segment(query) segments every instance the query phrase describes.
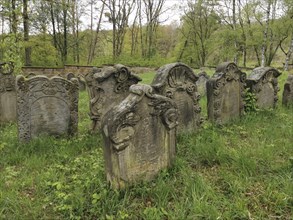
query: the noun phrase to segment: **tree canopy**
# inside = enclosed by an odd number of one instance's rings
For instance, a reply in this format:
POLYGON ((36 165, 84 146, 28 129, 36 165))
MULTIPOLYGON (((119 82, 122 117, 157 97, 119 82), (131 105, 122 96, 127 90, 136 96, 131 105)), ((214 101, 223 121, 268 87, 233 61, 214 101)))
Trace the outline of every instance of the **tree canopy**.
POLYGON ((152 66, 158 66, 171 62, 180 61, 195 67, 214 66, 223 61, 233 61, 242 66, 280 66, 284 64, 285 70, 292 63, 293 43, 293 2, 288 0, 182 0, 173 5, 165 0, 86 0, 79 1, 72 0, 1 0, 1 7, 0 60, 13 61, 19 69, 22 65, 47 66, 61 66, 65 64, 90 65, 98 65, 122 62, 127 65, 152 66), (181 14, 181 19, 176 21, 172 20, 174 14, 181 14))

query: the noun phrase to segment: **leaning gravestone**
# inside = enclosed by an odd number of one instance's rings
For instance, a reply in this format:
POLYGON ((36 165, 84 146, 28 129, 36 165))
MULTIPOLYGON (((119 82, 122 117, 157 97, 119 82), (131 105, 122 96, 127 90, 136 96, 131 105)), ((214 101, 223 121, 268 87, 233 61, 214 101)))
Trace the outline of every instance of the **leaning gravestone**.
POLYGON ((249 87, 249 91, 256 95, 256 103, 257 107, 262 108, 271 108, 275 107, 278 99, 277 93, 280 90, 278 86, 278 81, 277 77, 281 75, 281 73, 277 70, 271 67, 256 67, 247 78, 246 83, 248 89, 249 87))
POLYGON ((13 122, 15 122, 17 117, 16 110, 16 100, 15 81, 15 77, 13 74, 13 64, 10 62, 0 62, 0 123, 13 122))
POLYGON ((283 105, 288 106, 293 106, 293 75, 289 75, 285 84, 284 87, 282 102, 283 105))
POLYGON ((153 88, 147 85, 139 84, 130 86, 130 94, 121 103, 110 110, 105 116, 102 121, 102 132, 104 140, 104 153, 106 168, 107 180, 116 188, 122 188, 126 185, 130 185, 138 181, 148 181, 155 177, 159 171, 170 166, 175 157, 176 133, 177 119, 178 115, 175 103, 170 99, 164 96, 158 95, 153 93, 153 88))
POLYGON ((218 66, 214 75, 208 80, 207 85, 208 116, 210 120, 215 122, 218 124, 222 124, 232 119, 240 117, 244 112, 245 85, 246 74, 240 71, 235 63, 226 62, 219 65, 218 66))
POLYGON ((189 130, 191 129, 196 130, 200 125, 203 119, 200 117, 201 108, 199 105, 200 94, 197 92, 197 88, 196 84, 198 77, 194 74, 192 69, 186 65, 182 63, 172 63, 161 67, 157 72, 153 81, 151 85, 154 89, 157 94, 163 95, 174 100, 178 108, 179 114, 178 123, 179 121, 179 130, 189 130))
POLYGON ((96 131, 100 129, 100 123, 103 116, 114 106, 120 103, 123 99, 127 97, 129 93, 129 87, 134 84, 138 84, 137 83, 142 80, 137 76, 131 73, 128 68, 120 64, 118 64, 113 67, 107 67, 100 69, 94 67, 92 72, 85 75, 85 80, 87 84, 88 91, 90 99, 90 117, 92 121, 92 131, 96 131))
POLYGON ((18 127, 18 132, 19 140, 23 141, 27 141, 41 134, 45 134, 55 136, 61 136, 66 135, 70 136, 77 133, 78 125, 78 82, 76 78, 69 81, 61 77, 56 77, 48 78, 45 76, 38 76, 28 79, 27 79, 22 76, 18 76, 16 80, 17 96, 18 127))
POLYGON ((201 96, 205 96, 206 94, 206 83, 209 79, 210 78, 207 74, 207 73, 203 71, 204 72, 200 72, 198 75, 198 79, 196 83, 197 87, 197 89, 199 93, 201 96))

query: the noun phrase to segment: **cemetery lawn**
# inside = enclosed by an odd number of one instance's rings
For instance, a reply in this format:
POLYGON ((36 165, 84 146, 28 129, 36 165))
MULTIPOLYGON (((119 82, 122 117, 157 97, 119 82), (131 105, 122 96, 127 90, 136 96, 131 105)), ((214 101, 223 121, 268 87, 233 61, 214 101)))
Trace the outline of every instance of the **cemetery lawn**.
MULTIPOLYGON (((177 157, 173 167, 160 173, 156 179, 148 183, 141 183, 120 191, 111 189, 105 178, 101 134, 92 135, 89 131, 90 123, 88 115, 88 98, 86 92, 81 92, 79 106, 79 135, 70 139, 41 137, 28 144, 22 144, 17 141, 17 124, 10 124, 0 127, 0 219, 289 219, 293 217, 293 110, 282 107, 279 99, 278 108, 273 110, 259 111, 249 113, 239 120, 235 121, 223 126, 215 126, 208 122, 204 123, 202 129, 196 132, 179 134, 177 140, 177 157)), ((141 75, 144 83, 152 81, 153 73, 146 73, 146 75, 141 75)), ((203 116, 206 116, 206 99, 202 98, 201 103, 203 110, 203 116)), ((280 88, 282 88, 287 75, 283 73, 280 80, 280 88)), ((281 98, 282 89, 279 94, 281 98)))

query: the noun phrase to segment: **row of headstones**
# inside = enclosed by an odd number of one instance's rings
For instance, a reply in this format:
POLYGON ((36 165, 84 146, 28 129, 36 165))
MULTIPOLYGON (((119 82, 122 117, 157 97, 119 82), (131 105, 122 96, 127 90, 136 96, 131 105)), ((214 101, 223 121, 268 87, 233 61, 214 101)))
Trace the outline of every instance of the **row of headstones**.
MULTIPOLYGON (((97 130, 101 129, 104 140, 104 150, 107 178, 115 187, 122 187, 127 184, 142 180, 152 179, 160 170, 169 166, 175 157, 176 139, 176 126, 180 130, 198 129, 203 119, 200 115, 201 109, 199 105, 200 95, 197 88, 198 76, 194 74, 191 68, 181 63, 172 63, 164 66, 159 69, 151 85, 137 84, 141 79, 129 72, 127 68, 121 65, 105 69, 95 69, 86 76, 90 97, 91 117, 93 124, 92 129, 97 130)), ((281 74, 274 68, 256 68, 247 80, 245 73, 240 71, 235 63, 223 63, 217 67, 216 72, 206 83, 208 106, 208 118, 217 123, 224 123, 243 114, 244 110, 245 89, 247 85, 255 95, 258 105, 263 108, 275 107, 277 101, 278 83, 277 77, 281 74)))
MULTIPOLYGON (((149 179, 162 169, 170 165, 175 156, 176 134, 176 128, 179 124, 179 130, 186 129, 198 129, 202 121, 200 114, 201 109, 198 102, 200 98, 197 88, 198 76, 194 74, 191 68, 181 63, 174 63, 163 66, 158 70, 151 86, 139 84, 140 78, 130 72, 126 67, 122 65, 101 69, 95 68, 85 76, 90 98, 90 115, 93 122, 92 130, 101 130, 104 138, 105 161, 108 180, 116 187, 121 187, 126 183, 134 182, 142 178, 149 179)), ((1 71, 1 107, 5 106, 11 113, 16 105, 12 104, 7 108, 15 96, 15 88, 17 92, 18 133, 20 140, 27 141, 41 133, 52 135, 73 135, 77 133, 78 115, 78 81, 74 78, 69 81, 59 77, 48 78, 43 76, 37 76, 28 79, 22 76, 18 76, 15 85, 13 76, 1 71), (7 99, 7 94, 12 96, 7 99)), ((260 105, 273 107, 277 100, 278 85, 277 78, 280 74, 277 70, 270 68, 256 68, 246 81, 246 73, 241 72, 233 62, 219 65, 214 76, 207 81, 208 117, 218 123, 222 123, 239 116, 243 113, 244 105, 244 94, 245 83, 250 86, 252 92, 255 92, 260 105)), ((287 103, 292 102, 292 77, 289 77, 284 89, 286 96, 287 103)))

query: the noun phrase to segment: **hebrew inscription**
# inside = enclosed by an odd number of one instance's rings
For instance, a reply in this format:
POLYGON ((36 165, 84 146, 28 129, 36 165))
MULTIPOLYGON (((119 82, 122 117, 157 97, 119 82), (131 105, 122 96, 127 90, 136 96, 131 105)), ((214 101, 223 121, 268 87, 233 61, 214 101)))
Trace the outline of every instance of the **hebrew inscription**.
POLYGON ((48 78, 44 76, 38 76, 28 79, 27 79, 22 76, 18 76, 16 80, 17 98, 18 124, 18 130, 19 140, 23 141, 27 141, 42 134, 57 136, 70 136, 77 133, 78 123, 78 81, 74 78, 70 81, 60 77, 56 77, 48 78))
POLYGON ((278 100, 278 91, 280 90, 278 84, 278 78, 281 74, 279 71, 273 68, 269 67, 257 67, 259 68, 255 68, 247 78, 246 82, 247 86, 248 87, 250 92, 254 93, 256 97, 256 103, 259 108, 273 108, 275 107, 278 100))
POLYGON ((16 100, 15 81, 15 77, 13 74, 13 64, 10 62, 0 62, 0 123, 3 123, 16 121, 17 116, 16 111, 16 100))
POLYGON ((234 118, 240 117, 244 112, 245 85, 246 74, 239 70, 236 64, 228 62, 226 62, 219 65, 216 70, 215 74, 208 80, 207 85, 208 116, 209 119, 219 124, 224 123, 234 118))
POLYGON ((177 105, 179 113, 179 117, 178 119, 179 125, 179 129, 182 130, 196 129, 199 127, 203 120, 200 115, 201 109, 199 105, 200 95, 197 90, 197 86, 196 84, 198 77, 194 74, 192 69, 186 65, 182 63, 172 63, 161 67, 157 72, 153 81, 151 84, 157 94, 161 94, 174 100, 177 105))
POLYGON ((138 84, 137 83, 142 80, 137 76, 131 73, 128 68, 118 63, 116 66, 99 69, 94 67, 92 72, 85 75, 85 79, 87 86, 90 99, 90 104, 89 102, 90 110, 90 117, 92 121, 92 130, 95 131, 99 130, 102 117, 114 106, 120 103, 123 99, 127 97, 129 93, 129 87, 134 84, 138 84))
POLYGON ((289 75, 285 84, 284 87, 283 95, 282 100, 282 104, 286 106, 293 106, 293 75, 289 75))
POLYGON ((154 94, 151 86, 139 84, 130 86, 130 94, 121 103, 110 110, 105 116, 102 121, 102 132, 104 140, 104 152, 106 167, 107 178, 115 188, 122 188, 127 184, 132 184, 138 181, 145 180, 151 180, 157 175, 159 171, 170 166, 175 157, 176 131, 178 112, 175 104, 173 100, 161 95, 154 94))

